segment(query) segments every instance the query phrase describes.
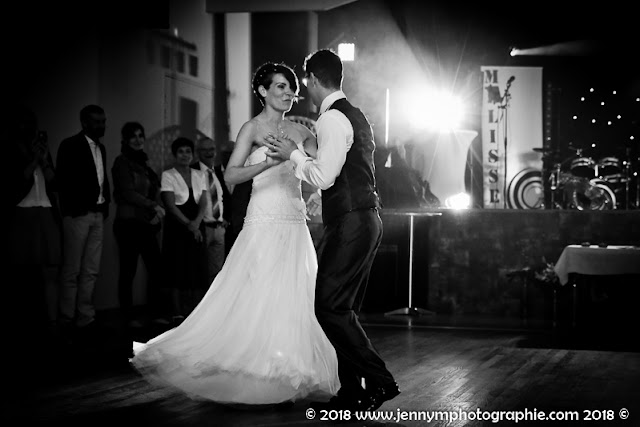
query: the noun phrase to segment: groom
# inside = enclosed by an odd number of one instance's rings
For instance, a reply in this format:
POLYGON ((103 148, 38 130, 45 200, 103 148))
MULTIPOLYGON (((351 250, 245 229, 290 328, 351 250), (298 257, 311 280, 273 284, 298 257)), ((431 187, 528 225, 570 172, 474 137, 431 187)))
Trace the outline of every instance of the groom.
POLYGON ((348 102, 342 90, 343 68, 341 59, 331 50, 322 49, 308 56, 304 62, 305 77, 303 81, 314 104, 319 107, 320 116, 316 123, 318 148, 316 160, 308 157, 286 138, 269 139, 266 144, 271 150, 267 155, 293 161, 297 176, 322 190, 322 216, 325 229, 318 251, 318 271, 316 287, 315 310, 318 320, 337 352, 341 389, 329 402, 313 404, 314 409, 373 411, 400 393, 398 386, 361 326, 357 316, 363 300, 371 267, 382 237, 382 224, 378 211, 380 205, 376 188, 373 152, 375 148, 371 126, 364 114, 348 102), (361 384, 364 377, 365 389, 361 384))

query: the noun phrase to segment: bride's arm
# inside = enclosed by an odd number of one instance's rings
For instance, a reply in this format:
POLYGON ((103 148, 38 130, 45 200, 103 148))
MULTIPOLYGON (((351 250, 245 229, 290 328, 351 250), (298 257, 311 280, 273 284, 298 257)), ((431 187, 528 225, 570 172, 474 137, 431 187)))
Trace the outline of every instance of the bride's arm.
POLYGON ((254 165, 244 166, 246 160, 250 154, 255 134, 255 126, 253 121, 248 121, 242 127, 235 142, 234 148, 227 165, 224 175, 224 179, 227 186, 239 184, 253 179, 254 177, 275 164, 275 160, 268 157, 265 161, 254 165))

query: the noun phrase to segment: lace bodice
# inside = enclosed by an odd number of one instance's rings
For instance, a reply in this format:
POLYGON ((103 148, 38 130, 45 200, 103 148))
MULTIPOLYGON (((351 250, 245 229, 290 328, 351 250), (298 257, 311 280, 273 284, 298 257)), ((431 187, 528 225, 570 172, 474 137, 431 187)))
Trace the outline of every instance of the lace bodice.
MULTIPOLYGON (((294 167, 291 161, 287 160, 262 172, 253 178, 252 192, 245 219, 244 226, 256 223, 305 223, 307 219, 305 203, 302 198, 301 181, 295 176, 294 167)), ((267 147, 261 147, 249 155, 244 165, 251 165, 259 163, 265 160, 267 147)))

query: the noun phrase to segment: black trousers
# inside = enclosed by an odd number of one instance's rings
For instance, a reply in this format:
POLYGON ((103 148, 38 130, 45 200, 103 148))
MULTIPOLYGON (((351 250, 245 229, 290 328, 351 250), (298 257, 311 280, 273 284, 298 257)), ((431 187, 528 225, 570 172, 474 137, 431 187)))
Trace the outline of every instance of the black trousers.
POLYGON ((133 303, 133 281, 135 277, 139 258, 141 256, 146 268, 148 276, 147 295, 147 305, 151 310, 153 315, 160 315, 162 311, 160 297, 160 289, 162 285, 160 275, 162 265, 158 234, 159 228, 135 220, 115 219, 113 229, 119 251, 119 266, 118 295, 120 306, 125 317, 130 317, 133 303))
POLYGON ((338 359, 338 372, 342 387, 339 394, 358 394, 362 391, 360 378, 364 378, 368 388, 377 385, 386 385, 395 381, 360 324, 358 316, 365 294, 371 267, 382 238, 382 223, 377 210, 373 209, 352 211, 339 217, 326 226, 318 250, 319 265, 316 286, 315 310, 318 321, 336 350, 338 359))

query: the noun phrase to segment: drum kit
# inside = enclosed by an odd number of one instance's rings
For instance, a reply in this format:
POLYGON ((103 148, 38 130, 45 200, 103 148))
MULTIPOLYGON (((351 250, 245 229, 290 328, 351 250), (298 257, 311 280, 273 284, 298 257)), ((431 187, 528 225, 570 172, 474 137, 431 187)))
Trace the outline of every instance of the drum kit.
POLYGON ((640 164, 640 157, 633 162, 628 148, 623 159, 616 156, 608 156, 602 157, 597 160, 586 154, 584 149, 569 146, 573 153, 568 157, 563 159, 558 156, 558 151, 546 148, 534 148, 533 150, 543 154, 544 163, 553 165, 552 169, 549 174, 548 182, 551 195, 551 205, 553 209, 600 210, 621 209, 636 209, 640 207, 639 185, 638 178, 634 172, 640 164))

